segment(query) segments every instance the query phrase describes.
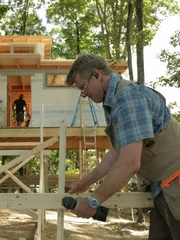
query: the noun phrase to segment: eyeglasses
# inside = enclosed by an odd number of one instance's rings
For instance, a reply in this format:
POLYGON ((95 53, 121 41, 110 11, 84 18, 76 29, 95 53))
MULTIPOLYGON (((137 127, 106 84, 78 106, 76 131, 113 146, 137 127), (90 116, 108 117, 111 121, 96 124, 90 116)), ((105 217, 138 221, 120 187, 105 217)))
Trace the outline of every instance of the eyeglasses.
POLYGON ((83 98, 87 97, 87 95, 86 91, 85 91, 90 80, 93 74, 93 71, 92 71, 89 77, 82 90, 81 89, 81 94, 80 94, 83 98))

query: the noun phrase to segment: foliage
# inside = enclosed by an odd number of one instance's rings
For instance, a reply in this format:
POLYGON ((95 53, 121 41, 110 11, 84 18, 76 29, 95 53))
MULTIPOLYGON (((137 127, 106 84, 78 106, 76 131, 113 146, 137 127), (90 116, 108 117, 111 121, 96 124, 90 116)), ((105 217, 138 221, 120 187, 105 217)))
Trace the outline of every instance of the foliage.
MULTIPOLYGON (((177 106, 177 102, 173 102, 169 104, 168 107, 172 112, 177 106)), ((177 121, 180 122, 180 111, 179 111, 172 113, 172 114, 177 121)))
POLYGON ((35 156, 32 160, 30 160, 28 164, 28 168, 30 169, 30 175, 39 175, 40 171, 40 157, 39 156, 35 156))
POLYGON ((0 9, 0 19, 2 19, 5 15, 7 12, 9 8, 10 7, 6 4, 2 4, 1 2, 0 9))
MULTIPOLYGON (((65 172, 66 174, 70 174, 70 175, 79 173, 79 151, 77 150, 68 150, 67 152, 66 150, 66 155, 65 172)), ((52 150, 51 152, 50 159, 51 163, 50 172, 54 172, 52 173, 57 174, 59 173, 59 150, 52 150)))
POLYGON ((172 87, 176 87, 180 88, 180 54, 179 50, 180 46, 180 30, 179 30, 175 32, 175 34, 171 37, 170 42, 171 46, 173 47, 174 51, 173 52, 169 50, 162 50, 160 55, 159 56, 160 60, 167 63, 167 76, 163 76, 159 79, 160 83, 160 85, 164 86, 168 85, 172 87), (176 50, 177 48, 177 51, 174 50, 176 50))
MULTIPOLYGON (((75 174, 79 174, 79 151, 77 150, 70 150, 66 152, 66 156, 65 173, 68 174, 72 175, 75 174)), ((50 152, 50 156, 51 166, 49 166, 49 174, 53 173, 52 172, 57 175, 59 172, 59 150, 53 150, 50 152)), ((28 169, 27 174, 32 175, 39 175, 40 173, 40 157, 38 156, 36 156, 28 162, 26 166, 28 165, 28 169)), ((5 164, 13 160, 16 156, 6 156, 4 157, 0 156, 0 162, 2 165, 2 157, 5 164)), ((15 175, 18 176, 20 175, 20 170, 16 172, 15 175)))
POLYGON ((177 112, 173 114, 172 114, 177 121, 180 122, 180 111, 177 112))
MULTIPOLYGON (((86 51, 100 54, 108 59, 114 58, 115 59, 121 59, 125 57, 124 52, 126 37, 128 2, 135 4, 135 0, 96 0, 92 1, 82 0, 54 0, 48 2, 47 13, 47 22, 56 26, 51 31, 54 40, 53 57, 59 57, 74 58, 80 52, 86 51)), ((134 11, 131 24, 132 30, 131 40, 132 46, 136 44, 138 40, 145 46, 150 44, 155 34, 159 27, 162 20, 168 16, 168 14, 174 14, 178 12, 177 1, 168 0, 163 0, 157 1, 153 0, 143 1, 143 32, 139 32, 136 27, 136 16, 134 11)))
POLYGON ((59 56, 67 58, 75 58, 78 53, 85 51, 100 53, 102 52, 102 46, 98 36, 94 29, 98 26, 97 21, 92 14, 90 14, 87 8, 87 0, 73 0, 75 1, 69 0, 59 0, 55 1, 51 1, 47 10, 47 18, 48 22, 57 26, 52 29, 51 33, 54 37, 53 40, 53 47, 52 51, 53 53, 53 57, 59 57, 59 56))
POLYGON ((11 0, 11 1, 8 5, 8 9, 6 9, 6 13, 4 14, 3 18, 0 19, 0 25, 1 33, 4 35, 43 35, 47 33, 46 30, 45 26, 43 26, 42 21, 39 17, 38 15, 38 11, 44 1, 35 2, 32 0, 11 0))
MULTIPOLYGON (((52 58, 57 58, 61 57, 68 58, 75 58, 79 52, 94 52, 103 56, 109 59, 121 59, 126 57, 125 48, 127 21, 128 1, 135 5, 135 0, 94 0, 90 1, 84 0, 56 0, 48 1, 42 0, 38 1, 28 0, 3 0, 1 4, 0 28, 3 35, 49 35, 53 36, 52 58), (38 13, 42 8, 47 9, 46 16, 48 23, 53 25, 52 30, 48 33, 47 27, 43 26, 43 22, 38 13)), ((137 31, 136 24, 136 16, 134 11, 133 13, 131 25, 132 28, 131 45, 135 46, 140 36, 143 46, 150 44, 162 20, 169 14, 174 14, 178 12, 177 1, 168 0, 162 0, 158 1, 152 0, 148 0, 143 2, 143 32, 137 31)))

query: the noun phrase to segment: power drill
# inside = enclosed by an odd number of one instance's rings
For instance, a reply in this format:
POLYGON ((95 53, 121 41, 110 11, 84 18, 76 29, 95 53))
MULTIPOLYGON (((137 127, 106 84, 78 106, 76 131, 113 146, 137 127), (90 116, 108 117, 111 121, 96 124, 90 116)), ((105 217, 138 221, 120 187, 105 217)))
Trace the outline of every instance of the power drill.
MULTIPOLYGON (((98 207, 96 213, 92 218, 95 220, 101 221, 105 222, 106 221, 109 210, 109 209, 103 206, 99 206, 101 207, 98 207)), ((62 200, 62 205, 67 209, 74 209, 76 206, 77 200, 72 197, 64 197, 62 200)))

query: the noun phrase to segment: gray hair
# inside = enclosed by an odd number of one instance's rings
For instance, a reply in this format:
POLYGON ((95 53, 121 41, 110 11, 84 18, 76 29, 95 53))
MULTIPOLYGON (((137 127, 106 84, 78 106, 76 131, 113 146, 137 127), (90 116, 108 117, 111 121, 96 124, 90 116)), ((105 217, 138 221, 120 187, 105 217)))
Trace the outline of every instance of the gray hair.
POLYGON ((112 73, 112 70, 107 66, 107 62, 101 57, 95 54, 91 53, 82 53, 84 54, 79 54, 73 64, 67 76, 65 83, 66 85, 70 86, 74 84, 74 79, 78 73, 82 80, 86 80, 92 72, 95 69, 99 69, 104 75, 108 75, 112 73))

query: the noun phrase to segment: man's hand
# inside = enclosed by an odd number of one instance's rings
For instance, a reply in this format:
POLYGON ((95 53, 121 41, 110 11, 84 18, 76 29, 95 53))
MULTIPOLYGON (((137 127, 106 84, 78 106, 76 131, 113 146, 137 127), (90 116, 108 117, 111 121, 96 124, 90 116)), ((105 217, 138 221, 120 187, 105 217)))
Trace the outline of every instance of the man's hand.
POLYGON ((78 217, 87 218, 93 217, 95 214, 97 210, 92 208, 89 206, 89 202, 88 198, 85 198, 79 197, 75 200, 77 200, 77 203, 75 208, 70 211, 78 217))
POLYGON ((89 185, 86 185, 84 181, 82 180, 84 179, 81 179, 73 182, 68 190, 68 193, 72 194, 75 193, 82 193, 86 191, 88 189, 89 185))

